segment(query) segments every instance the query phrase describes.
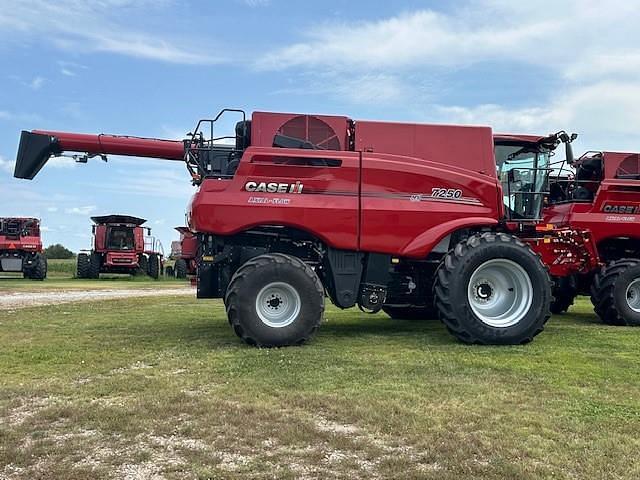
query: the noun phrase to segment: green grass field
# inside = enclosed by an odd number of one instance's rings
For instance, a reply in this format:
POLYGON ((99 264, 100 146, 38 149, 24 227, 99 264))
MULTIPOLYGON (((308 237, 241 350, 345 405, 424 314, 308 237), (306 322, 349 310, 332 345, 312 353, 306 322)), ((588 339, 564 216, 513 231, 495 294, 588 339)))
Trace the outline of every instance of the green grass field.
POLYGON ((569 315, 554 318, 531 345, 512 347, 483 347, 459 345, 438 322, 393 321, 381 314, 371 316, 352 310, 327 309, 325 323, 314 340, 304 347, 264 350, 244 346, 230 330, 220 302, 167 296, 163 297, 59 305, 0 313, 0 478, 170 478, 417 478, 452 479, 557 478, 578 479, 640 478, 640 329, 608 327, 597 323, 586 300, 580 300, 569 315))

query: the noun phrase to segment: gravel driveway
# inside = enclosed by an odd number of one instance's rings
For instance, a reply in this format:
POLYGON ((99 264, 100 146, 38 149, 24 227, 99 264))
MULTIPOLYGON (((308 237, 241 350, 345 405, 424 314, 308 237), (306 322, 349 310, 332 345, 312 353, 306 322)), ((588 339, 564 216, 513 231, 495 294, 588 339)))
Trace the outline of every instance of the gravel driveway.
POLYGON ((82 291, 72 290, 52 290, 36 292, 28 292, 0 293, 0 310, 13 310, 21 308, 77 302, 115 299, 137 297, 169 296, 178 295, 191 295, 195 296, 195 290, 191 287, 180 287, 178 288, 150 289, 86 290, 82 291))

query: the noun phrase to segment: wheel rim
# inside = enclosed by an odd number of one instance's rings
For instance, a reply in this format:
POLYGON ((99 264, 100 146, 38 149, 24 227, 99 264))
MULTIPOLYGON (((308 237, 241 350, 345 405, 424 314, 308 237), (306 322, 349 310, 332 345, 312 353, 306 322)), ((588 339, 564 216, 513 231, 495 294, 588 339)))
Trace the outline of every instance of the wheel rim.
POLYGON ((301 305, 300 297, 297 291, 289 284, 282 282, 274 282, 267 285, 261 289, 256 298, 256 311, 258 316, 263 323, 271 327, 278 328, 285 327, 293 323, 300 311, 301 305))
POLYGON ((640 313, 640 278, 636 278, 628 287, 626 293, 627 303, 630 308, 635 312, 640 313))
POLYGON ((522 266, 513 261, 506 259, 492 259, 481 264, 472 274, 468 287, 468 302, 474 314, 484 323, 490 326, 502 328, 514 325, 521 321, 529 310, 533 300, 533 287, 529 276, 522 266))

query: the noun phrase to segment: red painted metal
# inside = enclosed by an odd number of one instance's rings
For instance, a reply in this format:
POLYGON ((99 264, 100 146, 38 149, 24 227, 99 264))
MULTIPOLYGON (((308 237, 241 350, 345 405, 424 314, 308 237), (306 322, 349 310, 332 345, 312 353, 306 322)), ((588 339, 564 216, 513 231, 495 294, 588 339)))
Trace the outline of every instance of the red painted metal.
POLYGON ((174 160, 182 160, 184 155, 183 141, 176 141, 159 139, 101 134, 84 134, 39 130, 34 130, 33 133, 48 135, 56 138, 60 147, 63 151, 76 152, 88 152, 94 154, 109 154, 146 157, 151 157, 174 160))
POLYGON ((41 237, 40 222, 38 219, 29 217, 13 217, 9 218, 0 218, 0 222, 14 221, 23 224, 28 222, 32 224, 26 228, 27 235, 7 235, 0 232, 0 253, 7 250, 25 252, 29 253, 34 252, 38 253, 42 252, 43 248, 41 237))
MULTIPOLYGON (((633 162, 638 162, 639 154, 629 153, 603 152, 604 178, 587 185, 594 193, 593 201, 581 202, 568 202, 551 205, 545 209, 545 222, 590 231, 596 245, 600 247, 609 240, 622 238, 640 243, 640 178, 636 179, 615 178, 622 166, 628 172, 628 168, 633 168, 633 162)), ((640 163, 635 163, 636 168, 640 167, 640 163)))

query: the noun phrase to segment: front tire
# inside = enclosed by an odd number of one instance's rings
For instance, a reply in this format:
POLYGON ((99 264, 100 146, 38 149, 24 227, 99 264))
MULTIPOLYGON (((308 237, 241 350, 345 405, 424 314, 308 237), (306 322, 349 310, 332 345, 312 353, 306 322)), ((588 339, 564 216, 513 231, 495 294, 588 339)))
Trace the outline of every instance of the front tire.
POLYGON ((36 253, 35 256, 33 265, 31 269, 27 273, 28 278, 35 280, 45 280, 47 273, 47 260, 45 256, 40 253, 36 253))
POLYGON ((175 265, 175 269, 176 277, 179 279, 185 279, 187 276, 187 262, 183 259, 177 259, 175 265))
POLYGON ((94 252, 90 254, 89 270, 89 274, 88 278, 94 279, 98 279, 99 277, 101 267, 102 259, 101 254, 94 252))
POLYGON ((322 320, 324 309, 324 289, 315 272, 301 260, 289 255, 274 253, 258 256, 248 261, 237 270, 230 281, 225 298, 226 309, 229 321, 235 333, 248 344, 260 347, 277 347, 303 344, 315 334, 322 320))
POLYGON ((554 277, 553 300, 550 309, 553 314, 561 314, 566 313, 573 304, 575 299, 578 294, 578 288, 576 278, 573 276, 569 276, 565 277, 554 277))
POLYGON ((640 262, 635 259, 621 259, 612 262, 605 266, 595 277, 593 282, 591 299, 596 313, 605 324, 619 326, 640 326, 640 262))
POLYGON ((149 255, 148 262, 148 269, 147 271, 149 276, 154 279, 158 279, 160 270, 160 257, 154 253, 149 255))
POLYGON ((524 243, 516 237, 508 234, 488 232, 474 235, 459 243, 445 257, 438 271, 434 287, 436 303, 441 319, 451 333, 464 343, 505 345, 528 343, 541 332, 550 316, 551 280, 545 267, 538 256, 524 243))
POLYGON ((90 260, 89 256, 85 253, 79 253, 77 257, 77 263, 76 278, 82 279, 89 278, 90 260))

